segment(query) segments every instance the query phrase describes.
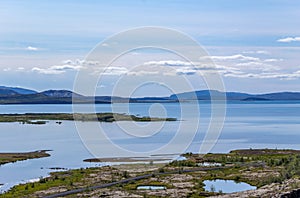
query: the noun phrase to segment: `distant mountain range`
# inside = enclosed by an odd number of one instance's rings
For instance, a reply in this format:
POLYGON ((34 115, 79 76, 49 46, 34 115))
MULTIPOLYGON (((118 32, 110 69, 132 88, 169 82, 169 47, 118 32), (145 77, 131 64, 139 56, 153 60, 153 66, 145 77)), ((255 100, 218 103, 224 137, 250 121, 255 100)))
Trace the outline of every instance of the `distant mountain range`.
POLYGON ((0 96, 3 95, 16 95, 20 94, 24 95, 31 94, 36 94, 37 92, 33 90, 25 89, 24 88, 12 87, 0 86, 0 96))
POLYGON ((174 99, 177 98, 180 100, 210 100, 211 96, 215 99, 223 99, 225 96, 227 100, 253 101, 268 100, 300 100, 300 92, 281 92, 262 94, 251 94, 236 92, 222 92, 214 90, 200 90, 202 91, 188 92, 171 95, 170 98, 174 99))
POLYGON ((133 98, 129 98, 106 96, 84 96, 73 92, 68 90, 50 90, 39 92, 33 90, 16 87, 12 87, 0 86, 0 104, 71 104, 72 102, 79 103, 89 103, 93 102, 98 103, 122 103, 126 102, 137 103, 166 103, 182 101, 197 100, 209 100, 212 98, 219 100, 226 98, 227 100, 242 101, 284 100, 300 100, 300 92, 283 92, 263 94, 251 94, 236 92, 222 92, 214 90, 204 90, 192 92, 186 92, 172 95, 168 97, 155 97, 133 98))

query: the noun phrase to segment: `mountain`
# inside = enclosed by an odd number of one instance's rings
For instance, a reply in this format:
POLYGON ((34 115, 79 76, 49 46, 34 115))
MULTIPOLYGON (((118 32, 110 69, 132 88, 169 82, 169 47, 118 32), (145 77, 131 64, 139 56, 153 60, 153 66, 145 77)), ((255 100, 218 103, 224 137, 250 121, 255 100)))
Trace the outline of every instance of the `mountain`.
POLYGON ((63 98, 72 97, 83 97, 83 96, 68 90, 46 90, 48 91, 44 91, 40 93, 46 96, 53 97, 65 97, 63 98))
POLYGON ((3 88, 0 88, 0 96, 9 96, 18 95, 18 93, 12 90, 3 88))
POLYGON ((86 97, 68 90, 50 90, 44 91, 39 93, 35 91, 21 88, 14 88, 1 86, 0 89, 0 104, 63 104, 82 103, 89 103, 93 102, 100 103, 111 103, 107 101, 97 101, 91 100, 94 98, 92 97, 86 97))
POLYGON ((234 92, 222 92, 215 90, 200 90, 202 91, 187 92, 176 94, 171 95, 170 98, 174 99, 177 98, 180 100, 210 100, 211 98, 212 95, 214 99, 224 99, 226 98, 228 100, 242 100, 249 97, 252 97, 252 95, 244 93, 234 92))
POLYGON ((214 99, 223 99, 226 97, 227 100, 254 101, 271 100, 300 100, 300 93, 298 92, 280 92, 276 93, 258 94, 251 94, 236 92, 222 92, 214 90, 200 90, 202 91, 187 92, 176 94, 171 95, 170 98, 175 100, 176 96, 179 100, 210 100, 212 95, 214 99))
POLYGON ((298 92, 279 92, 277 93, 272 93, 256 95, 257 98, 271 100, 299 100, 300 98, 300 93, 298 92))
POLYGON ((0 86, 0 96, 7 95, 16 95, 20 94, 24 95, 29 94, 33 94, 37 93, 36 91, 28 89, 16 87, 12 87, 0 86))
POLYGON ((227 99, 229 101, 254 101, 277 100, 300 100, 300 92, 282 92, 262 94, 252 94, 236 92, 223 92, 215 90, 202 90, 191 92, 187 92, 170 95, 169 97, 149 97, 133 98, 129 98, 110 96, 84 96, 73 92, 68 90, 48 90, 41 92, 37 92, 33 90, 15 87, 10 87, 0 86, 0 104, 58 104, 87 103, 128 103, 126 102, 135 103, 169 103, 181 101, 196 100, 210 100, 211 98, 219 100, 227 99))

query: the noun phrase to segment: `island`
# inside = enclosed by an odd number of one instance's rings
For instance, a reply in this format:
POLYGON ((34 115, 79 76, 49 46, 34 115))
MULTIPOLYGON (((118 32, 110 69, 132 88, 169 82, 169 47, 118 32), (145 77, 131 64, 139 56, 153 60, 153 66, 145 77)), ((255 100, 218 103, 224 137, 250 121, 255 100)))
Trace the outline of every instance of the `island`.
POLYGON ((39 158, 48 157, 51 155, 46 152, 51 150, 37 150, 39 151, 26 152, 8 153, 0 153, 0 165, 7 164, 5 163, 10 163, 24 160, 31 159, 39 158))
POLYGON ((124 114, 116 113, 26 113, 24 114, 0 114, 0 122, 19 122, 25 124, 46 124, 46 121, 52 120, 56 120, 58 124, 62 124, 61 123, 62 120, 69 121, 94 121, 104 122, 127 121, 147 122, 160 121, 177 121, 177 119, 175 118, 167 118, 149 117, 147 116, 141 117, 133 115, 124 114))

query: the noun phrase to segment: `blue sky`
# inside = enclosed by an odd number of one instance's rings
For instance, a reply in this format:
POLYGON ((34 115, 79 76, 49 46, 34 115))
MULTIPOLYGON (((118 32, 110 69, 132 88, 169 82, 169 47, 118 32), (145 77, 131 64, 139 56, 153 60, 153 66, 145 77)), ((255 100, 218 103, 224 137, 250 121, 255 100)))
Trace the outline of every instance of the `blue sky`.
MULTIPOLYGON (((158 1, 98 1, 94 0, 80 1, 62 0, 58 1, 22 0, 1 0, 0 5, 0 85, 30 87, 37 90, 52 89, 72 89, 74 79, 82 61, 91 49, 104 39, 121 31, 142 26, 157 26, 171 28, 185 33, 196 39, 208 52, 220 70, 227 91, 240 91, 254 93, 259 93, 277 91, 300 91, 300 19, 300 2, 292 0, 262 0, 236 1, 230 0, 158 1)), ((153 57, 153 61, 179 61, 178 57, 155 53, 141 53, 146 63, 153 57)), ((107 77, 107 82, 96 92, 101 95, 109 94, 115 79, 107 77)), ((195 83, 195 89, 205 89, 204 85, 195 83)), ((193 81, 198 78, 196 74, 187 76, 193 81)), ((129 64, 131 62, 123 60, 129 64)))

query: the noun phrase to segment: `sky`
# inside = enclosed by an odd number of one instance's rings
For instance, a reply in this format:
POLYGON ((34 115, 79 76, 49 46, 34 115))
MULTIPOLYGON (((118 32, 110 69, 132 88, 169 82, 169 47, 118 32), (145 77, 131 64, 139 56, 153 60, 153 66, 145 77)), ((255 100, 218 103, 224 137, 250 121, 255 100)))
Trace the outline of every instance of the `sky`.
MULTIPOLYGON (((85 0, 87 1, 65 0, 42 1, 38 0, 1 0, 0 8, 0 85, 23 87, 41 91, 49 89, 73 89, 78 72, 89 65, 88 56, 95 47, 106 39, 121 32, 134 28, 151 26, 172 29, 183 33, 194 39, 207 53, 214 66, 204 64, 200 61, 191 63, 176 54, 159 49, 150 50, 146 49, 135 50, 124 55, 110 65, 95 88, 96 95, 110 95, 118 83, 123 85, 120 90, 133 89, 128 85, 133 84, 140 87, 130 91, 137 96, 164 95, 172 94, 172 89, 179 91, 185 91, 205 89, 209 87, 203 78, 203 72, 217 72, 222 79, 226 91, 235 91, 253 93, 262 93, 282 91, 300 91, 300 1, 288 0, 246 0, 242 1, 228 0, 167 0, 163 1, 155 0, 143 0, 129 1, 123 0, 107 1, 85 0), (175 89, 176 83, 181 78, 187 79, 191 84, 190 89, 175 89), (162 84, 158 79, 166 79, 171 87, 162 84), (139 65, 139 72, 132 72, 132 68, 139 65), (140 86, 141 80, 145 80, 145 85, 140 86), (150 75, 160 75, 155 77, 150 75)), ((115 95, 127 95, 120 92, 115 95)), ((136 36, 137 40, 143 36, 136 36)))

